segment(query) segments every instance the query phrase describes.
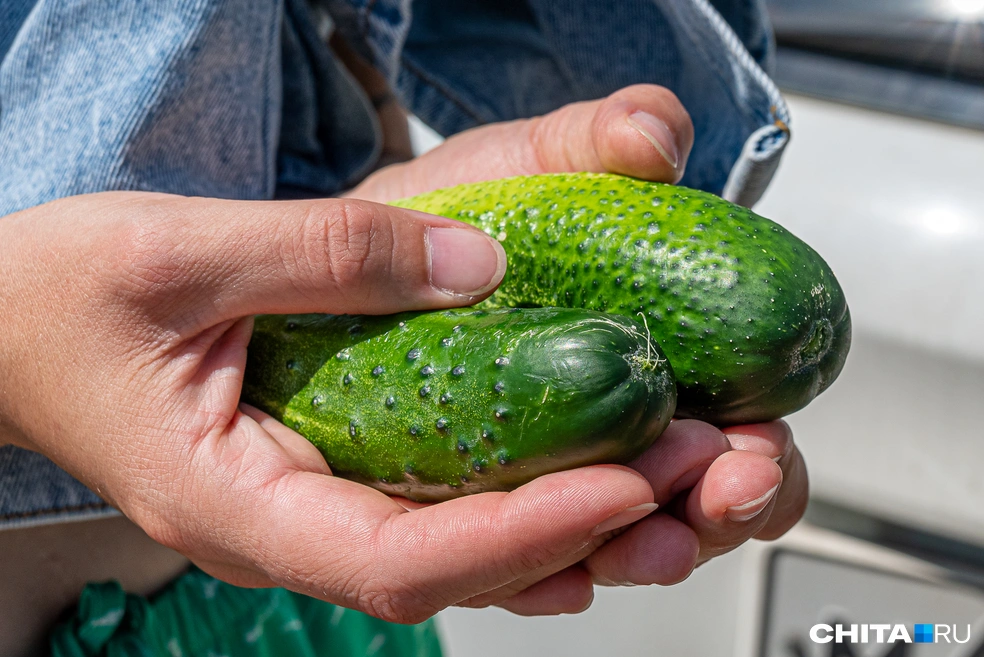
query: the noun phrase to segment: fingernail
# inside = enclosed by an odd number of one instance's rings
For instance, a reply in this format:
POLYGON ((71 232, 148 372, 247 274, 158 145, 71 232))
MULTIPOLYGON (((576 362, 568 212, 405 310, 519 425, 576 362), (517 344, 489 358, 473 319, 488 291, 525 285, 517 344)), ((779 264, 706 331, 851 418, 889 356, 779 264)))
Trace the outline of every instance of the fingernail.
POLYGON ((594 589, 592 588, 589 598, 586 605, 582 608, 574 613, 582 613, 588 610, 592 606, 595 597, 594 593, 594 589))
POLYGON ((674 169, 678 169, 680 157, 678 148, 674 135, 667 124, 653 115, 643 111, 636 111, 627 117, 628 123, 645 137, 661 155, 674 169))
POLYGON ((758 516, 768 505, 779 489, 779 483, 761 496, 746 503, 728 508, 725 513, 726 517, 733 522, 746 522, 758 516))
POLYGON ((645 517, 657 509, 659 505, 655 503, 646 503, 628 508, 607 519, 595 527, 592 531, 592 536, 597 536, 631 524, 645 517))
POLYGON ((500 283, 506 270, 506 254, 498 241, 477 230, 466 228, 449 228, 429 227, 426 234, 429 253, 430 283, 435 287, 451 295, 480 296, 500 283))
MULTIPOLYGON (((775 451, 776 447, 776 443, 764 437, 750 434, 732 433, 725 434, 734 449, 742 451, 750 451, 765 455, 775 451)), ((792 441, 787 441, 784 447, 785 451, 769 457, 778 464, 790 449, 792 445, 792 441)))

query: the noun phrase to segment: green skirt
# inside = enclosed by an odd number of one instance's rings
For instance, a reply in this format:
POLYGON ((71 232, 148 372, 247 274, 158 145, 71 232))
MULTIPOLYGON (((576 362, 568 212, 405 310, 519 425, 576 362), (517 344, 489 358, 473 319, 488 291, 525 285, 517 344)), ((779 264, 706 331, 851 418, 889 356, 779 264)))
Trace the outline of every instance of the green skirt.
POLYGON ((88 584, 83 591, 73 618, 59 625, 52 634, 50 647, 53 657, 251 657, 255 656, 302 657, 322 656, 440 657, 442 651, 433 621, 411 626, 390 624, 364 614, 280 589, 247 589, 231 586, 193 568, 149 599, 124 592, 117 582, 88 584))

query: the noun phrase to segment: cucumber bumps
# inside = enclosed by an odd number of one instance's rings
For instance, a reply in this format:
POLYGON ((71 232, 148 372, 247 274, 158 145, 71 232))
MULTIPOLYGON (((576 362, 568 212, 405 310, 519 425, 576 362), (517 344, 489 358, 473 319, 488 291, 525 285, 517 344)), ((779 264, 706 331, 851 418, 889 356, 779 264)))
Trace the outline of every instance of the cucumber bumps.
POLYGON ((842 369, 850 345, 850 317, 843 293, 830 268, 814 250, 780 226, 741 207, 704 192, 605 174, 576 173, 530 176, 456 186, 400 201, 395 204, 472 223, 501 241, 510 261, 505 280, 488 303, 495 306, 558 306, 584 308, 633 317, 641 313, 673 366, 679 385, 678 415, 724 425, 774 420, 802 408, 833 381, 842 369))
POLYGON ((668 425, 677 401, 675 383, 668 361, 636 320, 577 309, 517 309, 411 313, 381 317, 323 316, 258 316, 248 354, 243 399, 264 409, 311 440, 325 456, 334 473, 418 501, 440 500, 475 492, 512 489, 542 474, 599 462, 625 463, 644 451, 668 425))
POLYGON ((834 380, 843 366, 850 345, 850 318, 844 295, 828 266, 811 248, 773 222, 704 192, 603 174, 555 174, 463 185, 400 201, 398 205, 473 223, 501 241, 510 260, 505 280, 481 310, 406 314, 387 317, 258 317, 249 350, 243 397, 304 434, 321 450, 335 473, 415 500, 438 500, 481 491, 511 489, 544 473, 600 462, 627 462, 650 446, 674 414, 724 425, 773 420, 805 406, 834 380))

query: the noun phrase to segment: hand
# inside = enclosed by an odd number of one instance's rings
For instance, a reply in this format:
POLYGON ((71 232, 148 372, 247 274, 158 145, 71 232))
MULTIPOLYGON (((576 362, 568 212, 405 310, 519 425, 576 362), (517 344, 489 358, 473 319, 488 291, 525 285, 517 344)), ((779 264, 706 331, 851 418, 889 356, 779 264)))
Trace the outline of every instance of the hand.
POLYGON ((587 608, 593 598, 593 585, 670 585, 689 577, 694 568, 745 543, 749 538, 770 539, 779 537, 802 517, 807 499, 806 467, 785 421, 720 429, 696 420, 674 421, 646 453, 628 465, 645 477, 661 510, 645 516, 641 508, 638 521, 605 535, 574 553, 562 557, 498 589, 457 604, 478 607, 497 605, 522 615, 573 613, 587 608))
POLYGON ((452 136, 435 149, 411 161, 389 166, 374 173, 348 194, 355 198, 386 202, 451 185, 518 175, 574 171, 611 172, 654 181, 674 183, 682 177, 693 142, 693 129, 689 115, 674 95, 667 89, 652 85, 635 85, 621 90, 604 99, 570 104, 542 117, 487 125, 452 136))
POLYGON ((408 309, 463 305, 481 300, 503 275, 502 249, 481 232, 445 219, 360 201, 236 202, 142 193, 108 193, 64 199, 5 217, 0 224, 0 440, 44 453, 121 510, 158 542, 178 550, 209 572, 237 585, 278 585, 399 622, 420 621, 447 606, 477 599, 493 590, 504 606, 547 612, 558 608, 550 598, 558 582, 570 582, 576 595, 591 590, 587 570, 563 567, 605 542, 607 532, 637 520, 652 508, 654 490, 647 478, 629 467, 599 466, 546 476, 512 493, 482 494, 412 511, 373 489, 334 477, 315 448, 297 434, 252 408, 238 405, 252 314, 263 313, 342 312, 390 313, 408 309))
MULTIPOLYGON (((782 535, 802 516, 807 502, 808 486, 805 464, 784 421, 721 430, 697 421, 674 422, 648 453, 630 465, 646 477, 663 511, 651 515, 599 549, 594 544, 504 588, 461 603, 476 606, 497 604, 522 614, 574 612, 590 603, 592 584, 669 584, 685 578, 695 566, 741 545, 750 538, 771 539, 782 535)), ((420 158, 377 171, 349 195, 383 202, 455 184, 515 175, 570 171, 613 172, 661 182, 679 181, 693 142, 693 129, 687 112, 669 90, 651 85, 638 85, 618 91, 605 99, 569 105, 543 117, 485 126, 456 135, 420 158)))

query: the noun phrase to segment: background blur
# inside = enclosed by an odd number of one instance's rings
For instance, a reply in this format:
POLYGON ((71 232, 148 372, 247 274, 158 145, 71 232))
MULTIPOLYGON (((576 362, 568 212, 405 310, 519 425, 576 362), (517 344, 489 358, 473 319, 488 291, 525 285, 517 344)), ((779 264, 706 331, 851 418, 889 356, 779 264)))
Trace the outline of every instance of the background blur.
MULTIPOLYGON (((451 657, 562 655, 663 655, 675 657, 984 657, 984 437, 980 419, 984 408, 984 0, 767 0, 778 43, 775 77, 791 103, 793 138, 769 192, 755 209, 789 228, 826 257, 846 291, 854 321, 854 344, 845 370, 833 387, 790 421, 811 471, 812 498, 806 521, 778 543, 753 543, 700 569, 678 587, 600 590, 590 611, 573 617, 525 619, 497 610, 450 610, 439 616, 451 657), (812 624, 845 623, 955 624, 962 640, 970 623, 973 638, 968 644, 860 645, 814 645, 807 634, 812 624)), ((418 123, 413 129, 416 148, 424 151, 437 139, 418 123)))

